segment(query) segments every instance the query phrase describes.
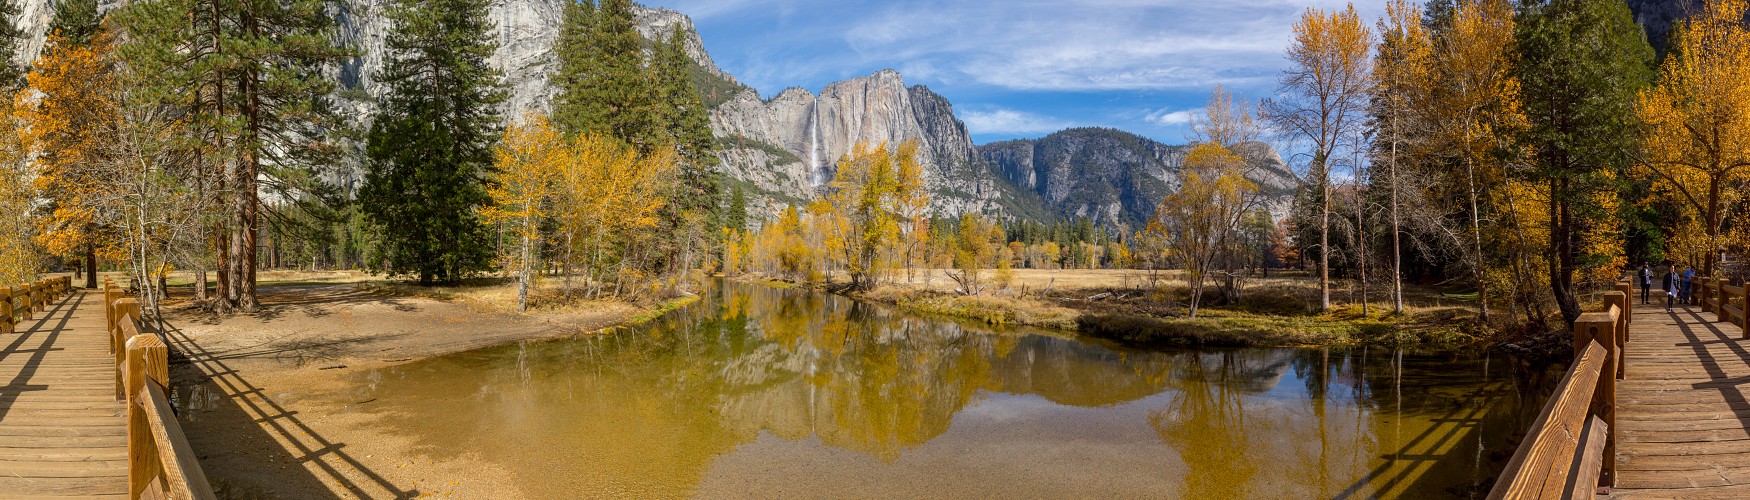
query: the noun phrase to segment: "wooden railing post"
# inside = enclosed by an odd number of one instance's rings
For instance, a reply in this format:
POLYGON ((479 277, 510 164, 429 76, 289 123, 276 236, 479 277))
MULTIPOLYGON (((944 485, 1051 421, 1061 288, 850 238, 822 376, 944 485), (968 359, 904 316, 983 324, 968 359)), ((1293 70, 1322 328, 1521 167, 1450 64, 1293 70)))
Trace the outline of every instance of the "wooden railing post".
POLYGON ((12 305, 11 293, 12 287, 0 287, 0 297, 4 297, 0 302, 0 326, 3 326, 3 332, 8 333, 16 333, 16 322, 12 305))
POLYGON ((142 334, 129 339, 126 344, 127 360, 126 409, 128 417, 127 427, 129 475, 128 481, 130 498, 140 498, 147 488, 162 472, 156 443, 146 410, 140 402, 147 383, 156 384, 161 388, 168 388, 167 348, 157 336, 152 334, 142 334))
MULTIPOLYGON (((1592 396, 1592 413, 1603 422, 1608 430, 1602 458, 1602 471, 1599 477, 1599 486, 1609 487, 1614 485, 1615 455, 1615 428, 1614 415, 1616 403, 1616 382, 1615 377, 1601 375, 1592 396)), ((1616 366, 1618 353, 1610 340, 1615 338, 1621 310, 1610 305, 1605 313, 1590 313, 1582 315, 1575 323, 1574 330, 1576 344, 1583 347, 1595 341, 1605 347, 1606 355, 1604 367, 1616 366)))
POLYGON ((1716 321, 1730 321, 1730 316, 1725 310, 1725 306, 1730 304, 1731 297, 1723 280, 1715 286, 1715 290, 1718 306, 1712 309, 1716 316, 1716 321))
POLYGON ((1610 348, 1616 362, 1612 365, 1615 372, 1614 377, 1620 379, 1626 378, 1626 367, 1623 350, 1626 345, 1626 339, 1629 323, 1629 317, 1626 312, 1630 306, 1627 295, 1618 290, 1604 294, 1604 300, 1607 310, 1613 309, 1617 313, 1610 342, 1613 344, 1610 348))
POLYGON ((30 284, 26 283, 20 285, 22 295, 19 299, 24 309, 22 312, 24 320, 29 320, 34 319, 35 308, 33 294, 33 290, 30 284))
POLYGON ((1712 307, 1709 301, 1714 295, 1713 291, 1710 289, 1713 281, 1711 278, 1702 277, 1697 279, 1697 297, 1703 313, 1710 312, 1712 307))
POLYGON ((1744 311, 1744 317, 1742 323, 1739 324, 1742 334, 1741 339, 1750 339, 1750 282, 1745 283, 1745 293, 1739 298, 1741 310, 1744 311))
MULTIPOLYGON (((138 318, 140 311, 138 302, 134 299, 128 298, 117 298, 110 306, 112 321, 108 326, 110 338, 116 347, 115 352, 118 367, 125 366, 128 339, 120 323, 126 321, 134 321, 138 318)), ((124 401, 133 396, 126 392, 125 378, 118 369, 117 378, 117 398, 124 401)))

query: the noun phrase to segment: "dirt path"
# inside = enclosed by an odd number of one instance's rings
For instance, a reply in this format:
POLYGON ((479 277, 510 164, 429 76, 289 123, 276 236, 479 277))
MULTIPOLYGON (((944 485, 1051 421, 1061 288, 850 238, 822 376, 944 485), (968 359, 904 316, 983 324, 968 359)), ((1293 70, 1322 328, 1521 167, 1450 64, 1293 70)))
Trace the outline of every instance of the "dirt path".
POLYGON ((500 312, 467 302, 371 293, 351 284, 266 286, 261 289, 262 308, 254 314, 220 318, 191 308, 171 306, 165 335, 189 360, 172 366, 185 431, 221 498, 386 498, 428 496, 503 498, 520 496, 503 471, 468 455, 452 460, 435 461, 388 428, 375 424, 366 401, 346 401, 339 396, 371 370, 417 359, 523 340, 569 336, 619 324, 645 311, 627 304, 605 303, 570 309, 564 314, 525 315, 500 312))

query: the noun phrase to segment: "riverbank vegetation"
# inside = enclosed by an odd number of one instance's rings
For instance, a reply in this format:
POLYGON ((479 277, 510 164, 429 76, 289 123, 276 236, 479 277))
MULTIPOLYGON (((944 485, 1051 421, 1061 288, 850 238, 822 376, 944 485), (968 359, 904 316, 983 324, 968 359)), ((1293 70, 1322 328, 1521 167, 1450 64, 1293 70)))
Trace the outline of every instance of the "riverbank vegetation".
MULTIPOLYGON (((435 287, 495 276, 515 283, 518 310, 580 300, 663 304, 688 294, 709 274, 767 277, 980 320, 1110 332, 1113 337, 1193 337, 1136 331, 1200 332, 1267 343, 1340 342, 1416 337, 1511 342, 1568 327, 1587 303, 1635 262, 1674 259, 1717 277, 1742 279, 1721 257, 1750 254, 1745 198, 1750 170, 1750 31, 1744 27, 1745 0, 1714 1, 1675 29, 1670 54, 1656 55, 1622 3, 1598 0, 1390 2, 1382 20, 1363 19, 1352 9, 1308 9, 1294 28, 1277 91, 1254 102, 1217 87, 1193 122, 1190 142, 1166 176, 1176 188, 1138 223, 1097 226, 1090 219, 1028 220, 1006 213, 952 210, 933 201, 931 165, 920 164, 918 142, 860 144, 840 160, 814 198, 776 210, 750 208, 741 184, 725 190, 698 73, 677 30, 658 42, 643 38, 627 0, 569 3, 555 43, 551 110, 502 110, 508 85, 488 60, 497 50, 484 0, 389 1, 385 62, 375 78, 388 91, 373 101, 357 88, 339 89, 324 73, 357 53, 337 40, 322 0, 283 1, 261 9, 207 0, 155 0, 104 10, 86 0, 58 2, 45 48, 21 78, 0 78, 11 95, 0 131, 0 205, 14 207, 0 237, 0 277, 19 280, 44 269, 125 269, 153 311, 164 274, 191 272, 198 304, 223 314, 256 308, 258 273, 277 268, 360 269, 435 287), (1124 277, 1106 290, 1030 286, 1020 275, 1105 269, 1124 277), (1301 178, 1288 199, 1259 184, 1254 166, 1270 155, 1272 141, 1301 178), (1419 293, 1448 297, 1431 313, 1410 297, 1419 293), (352 109, 371 110, 368 127, 343 118, 352 109), (1275 279, 1302 273, 1288 294, 1275 279), (233 20, 267 22, 252 32, 233 20)), ((20 33, 0 29, 0 46, 16 45, 20 33)))
MULTIPOLYGON (((1060 242, 1020 244, 986 213, 882 225, 899 215, 819 203, 786 211, 764 227, 729 234, 724 269, 824 284, 848 264, 832 250, 849 243, 863 246, 860 276, 842 289, 863 295, 885 284, 914 283, 916 266, 943 268, 955 285, 937 294, 1026 296, 1011 286, 1016 267, 1132 269, 1146 284, 1131 288, 1151 313, 1137 316, 1198 326, 1177 328, 1126 320, 1077 327, 1136 337, 1139 330, 1220 332, 1251 308, 1262 318, 1313 318, 1321 326, 1305 328, 1264 323, 1232 337, 1284 341, 1268 332, 1348 324, 1343 334, 1312 337, 1356 339, 1398 338, 1406 335, 1508 343, 1565 329, 1581 314, 1582 296, 1603 292, 1636 262, 1674 259, 1707 275, 1741 280, 1720 256, 1749 254, 1741 201, 1749 171, 1750 79, 1733 77, 1750 65, 1744 1, 1715 2, 1676 29, 1671 52, 1660 62, 1621 2, 1559 1, 1514 4, 1501 0, 1418 3, 1394 0, 1378 22, 1365 21, 1352 9, 1309 9, 1297 24, 1278 92, 1255 107, 1218 88, 1193 126, 1192 143, 1176 174, 1181 184, 1140 227, 1103 228, 1081 244, 1082 257, 1065 259, 1060 242), (1271 139, 1287 142, 1302 181, 1290 205, 1271 210, 1248 175, 1248 144, 1271 139), (1272 267, 1308 270, 1318 290, 1305 315, 1248 306, 1272 267), (1420 285, 1470 297, 1468 312, 1419 315, 1404 297, 1420 285), (884 229, 848 243, 830 228, 846 216, 884 229), (872 253, 892 272, 867 271, 872 253)), ((888 301, 940 312, 1004 320, 1022 300, 1004 306, 879 291, 888 301)), ((835 189, 856 189, 853 178, 840 180, 835 189)), ((872 159, 856 154, 844 160, 854 164, 872 159)))
MULTIPOLYGON (((668 40, 648 44, 637 32, 630 1, 612 0, 569 4, 555 53, 558 60, 553 113, 505 116, 506 81, 488 61, 497 49, 485 1, 387 2, 384 66, 372 77, 387 90, 375 99, 356 89, 338 89, 326 72, 357 53, 336 41, 334 21, 320 0, 254 6, 197 0, 155 0, 102 11, 93 0, 57 2, 47 46, 26 76, 4 80, 8 122, 0 127, 0 161, 12 169, 0 184, 1 205, 13 206, 0 247, 0 276, 15 282, 44 269, 76 269, 92 287, 99 269, 122 269, 152 315, 172 274, 190 273, 196 304, 224 315, 258 308, 258 274, 275 269, 355 269, 408 280, 435 291, 499 274, 515 279, 520 310, 532 302, 619 301, 659 306, 686 294, 715 259, 723 203, 706 114, 678 31, 668 40), (352 123, 344 114, 359 108, 373 111, 367 123, 352 123), (559 293, 538 282, 552 276, 559 293)), ((21 33, 0 30, 0 43, 14 47, 21 33)))

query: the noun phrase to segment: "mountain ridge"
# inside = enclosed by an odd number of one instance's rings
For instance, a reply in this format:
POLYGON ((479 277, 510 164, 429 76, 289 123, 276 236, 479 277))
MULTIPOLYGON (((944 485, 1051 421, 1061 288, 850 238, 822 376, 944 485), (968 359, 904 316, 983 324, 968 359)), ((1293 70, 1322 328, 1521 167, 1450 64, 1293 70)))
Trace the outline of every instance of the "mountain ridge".
MULTIPOLYGON (((1027 167, 1051 175, 1051 182, 1026 184, 1024 176, 1008 175, 972 140, 966 124, 956 115, 952 101, 923 85, 908 85, 899 72, 889 69, 828 84, 817 92, 792 86, 767 99, 716 65, 690 17, 675 10, 634 6, 636 30, 649 41, 666 40, 675 30, 683 31, 683 49, 695 65, 693 77, 711 111, 710 122, 720 147, 720 169, 732 183, 748 189, 755 217, 770 217, 785 205, 806 203, 831 180, 837 160, 860 146, 918 141, 925 183, 938 216, 977 212, 1033 219, 1088 217, 1103 225, 1130 226, 1153 212, 1154 203, 1176 186, 1175 148, 1125 132, 1129 138, 1105 137, 1074 154, 1027 167), (1120 186, 1116 194, 1100 192, 1100 185, 1120 186)), ((555 92, 548 80, 558 65, 552 51, 567 0, 499 0, 488 7, 499 47, 488 63, 504 72, 509 97, 502 110, 507 120, 531 111, 548 111, 555 92)), ((336 23, 335 41, 357 48, 357 55, 329 69, 329 75, 338 85, 340 111, 360 127, 368 125, 384 89, 374 78, 384 65, 388 22, 380 13, 389 0, 351 0, 328 11, 336 23)), ((32 58, 41 48, 56 0, 23 0, 18 21, 28 35, 14 61, 32 58)), ((1033 140, 1050 146, 1090 140, 1072 129, 1033 140)), ((1273 186, 1293 177, 1285 168, 1259 170, 1274 178, 1254 179, 1273 186)), ((336 182, 351 186, 357 173, 340 172, 336 182)), ((99 8, 106 12, 125 2, 102 0, 99 8)), ((1073 148, 1046 148, 1039 152, 1063 152, 1073 148)))

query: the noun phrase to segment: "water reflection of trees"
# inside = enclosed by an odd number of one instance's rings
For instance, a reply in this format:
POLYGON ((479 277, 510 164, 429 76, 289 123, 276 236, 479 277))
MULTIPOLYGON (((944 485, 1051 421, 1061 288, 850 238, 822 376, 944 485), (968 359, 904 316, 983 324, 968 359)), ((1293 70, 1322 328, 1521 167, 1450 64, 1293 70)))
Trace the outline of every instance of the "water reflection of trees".
MULTIPOLYGON (((830 295, 729 285, 696 305, 623 334, 439 358, 391 370, 387 378, 409 379, 393 390, 435 394, 426 413, 445 417, 429 448, 455 446, 526 463, 526 470, 552 471, 551 458, 527 451, 555 446, 584 463, 563 486, 654 496, 689 492, 715 459, 768 433, 791 441, 811 439, 889 461, 947 432, 956 414, 992 393, 1032 395, 1066 406, 1104 407, 1147 400, 1146 423, 1184 466, 1180 470, 1163 463, 1163 481, 1182 483, 1184 498, 1231 498, 1287 491, 1292 496, 1372 496, 1472 488, 1500 464, 1481 458, 1524 422, 1483 416, 1535 412, 1538 398, 1499 397, 1500 391, 1537 390, 1489 380, 1470 362, 1425 357, 1405 363, 1388 353, 1281 349, 1210 352, 1135 352, 983 325, 914 316, 830 295), (476 373, 474 380, 437 374, 476 373)), ((406 427, 433 428, 428 419, 406 427)))

